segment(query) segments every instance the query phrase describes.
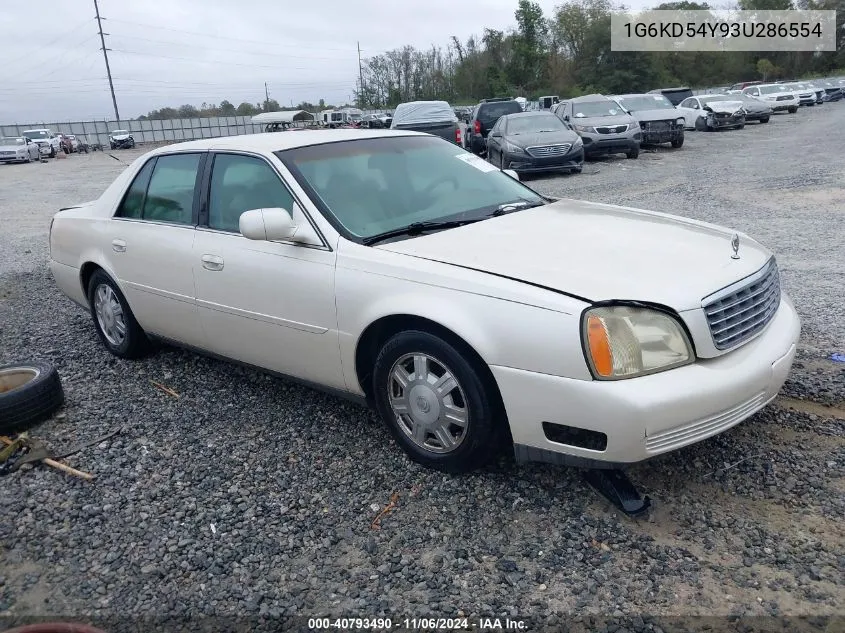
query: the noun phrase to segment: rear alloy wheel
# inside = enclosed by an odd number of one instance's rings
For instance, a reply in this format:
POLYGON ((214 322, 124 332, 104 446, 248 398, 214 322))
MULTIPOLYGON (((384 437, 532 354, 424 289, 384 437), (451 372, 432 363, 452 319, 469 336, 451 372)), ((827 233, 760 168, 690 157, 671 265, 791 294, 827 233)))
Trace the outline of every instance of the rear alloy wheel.
POLYGON ((106 348, 113 354, 119 357, 128 359, 137 358, 145 354, 149 348, 149 341, 134 316, 117 284, 101 269, 94 272, 90 279, 88 293, 89 303, 96 330, 106 348))
POLYGON ((373 389, 376 408, 393 436, 411 459, 425 466, 442 472, 459 473, 475 470, 495 457, 502 445, 503 429, 507 427, 498 394, 483 375, 458 349, 439 337, 422 331, 406 331, 395 335, 387 341, 378 356, 373 373, 373 389))

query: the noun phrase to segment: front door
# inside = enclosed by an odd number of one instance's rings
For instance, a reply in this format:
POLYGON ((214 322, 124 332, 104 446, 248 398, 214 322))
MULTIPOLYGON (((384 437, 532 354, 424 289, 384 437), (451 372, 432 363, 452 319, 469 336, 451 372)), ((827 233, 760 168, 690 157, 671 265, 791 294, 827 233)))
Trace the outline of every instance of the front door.
POLYGON ((208 191, 206 226, 198 227, 193 250, 193 261, 200 318, 212 351, 227 357, 288 375, 342 389, 346 389, 341 368, 334 290, 336 254, 326 245, 309 245, 293 242, 258 241, 245 238, 239 233, 239 218, 244 211, 262 208, 283 208, 293 213, 295 222, 308 221, 296 207, 293 197, 277 170, 265 158, 252 155, 214 152, 208 191))
POLYGON ((192 250, 195 233, 195 202, 200 165, 205 154, 195 152, 163 155, 150 159, 137 174, 111 222, 106 236, 108 243, 103 245, 119 283, 137 320, 146 331, 197 347, 205 347, 205 340, 198 323, 192 262, 192 250))

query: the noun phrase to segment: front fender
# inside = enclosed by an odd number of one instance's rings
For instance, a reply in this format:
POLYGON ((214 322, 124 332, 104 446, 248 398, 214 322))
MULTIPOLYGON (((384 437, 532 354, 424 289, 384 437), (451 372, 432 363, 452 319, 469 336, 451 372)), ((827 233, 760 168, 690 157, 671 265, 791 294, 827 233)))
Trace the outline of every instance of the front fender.
MULTIPOLYGON (((362 335, 371 324, 386 317, 404 315, 424 318, 450 330, 470 345, 487 364, 509 367, 559 376, 589 380, 591 376, 585 361, 580 338, 580 313, 587 304, 573 299, 570 309, 557 310, 499 298, 453 287, 448 287, 338 266, 336 274, 336 293, 339 341, 345 380, 349 389, 362 394, 355 367, 356 351, 362 335)), ((505 281, 511 285, 519 282, 505 281)))

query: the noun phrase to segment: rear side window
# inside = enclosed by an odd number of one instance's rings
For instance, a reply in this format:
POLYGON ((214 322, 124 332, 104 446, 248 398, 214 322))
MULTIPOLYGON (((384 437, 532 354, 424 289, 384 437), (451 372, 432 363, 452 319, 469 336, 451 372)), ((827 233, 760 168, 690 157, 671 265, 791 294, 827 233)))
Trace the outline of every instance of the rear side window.
POLYGON ((189 225, 193 224, 193 204, 198 168, 202 154, 197 153, 160 156, 157 160, 149 184, 143 207, 143 219, 164 222, 189 225))
POLYGON ((120 206, 116 215, 119 217, 141 219, 145 196, 156 159, 151 159, 144 165, 131 184, 120 206))

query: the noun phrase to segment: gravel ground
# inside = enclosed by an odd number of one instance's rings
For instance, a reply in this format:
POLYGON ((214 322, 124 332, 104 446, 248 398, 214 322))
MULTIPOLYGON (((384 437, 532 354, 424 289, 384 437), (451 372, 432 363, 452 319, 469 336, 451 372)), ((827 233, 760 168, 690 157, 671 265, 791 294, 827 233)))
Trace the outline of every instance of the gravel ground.
MULTIPOLYGON (((714 614, 749 615, 843 615, 845 611, 845 437, 844 366, 828 359, 845 341, 841 305, 845 266, 839 238, 845 201, 842 120, 845 104, 835 103, 774 117, 771 123, 719 134, 689 133, 684 148, 643 153, 638 160, 591 161, 580 176, 537 178, 531 184, 543 192, 671 212, 737 227, 777 251, 784 281, 805 321, 798 360, 782 398, 745 423, 715 438, 635 467, 630 474, 655 503, 648 519, 627 519, 587 488, 575 470, 539 465, 516 466, 508 459, 477 474, 457 478, 427 471, 406 460, 371 413, 356 406, 277 379, 170 348, 137 363, 114 359, 98 343, 88 315, 57 293, 45 265, 48 221, 57 208, 96 197, 124 166, 103 153, 0 169, 0 359, 42 358, 56 363, 63 379, 68 403, 61 413, 32 433, 57 449, 124 427, 121 433, 67 460, 98 477, 91 485, 40 466, 0 479, 0 615, 140 616, 275 615, 520 616, 554 627, 569 614, 622 617, 628 630, 654 630, 647 616, 714 614), (394 494, 399 501, 374 530, 370 523, 394 494), (152 386, 152 380, 173 388, 179 399, 152 386)), ((114 153, 128 163, 140 150, 114 153)))

